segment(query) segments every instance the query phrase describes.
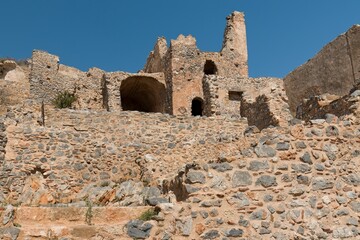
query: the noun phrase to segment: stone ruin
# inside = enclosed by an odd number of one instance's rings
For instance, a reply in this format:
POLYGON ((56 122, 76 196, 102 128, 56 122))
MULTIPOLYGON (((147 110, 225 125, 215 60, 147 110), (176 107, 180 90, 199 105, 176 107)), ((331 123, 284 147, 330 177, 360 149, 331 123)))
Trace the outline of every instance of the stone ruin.
POLYGON ((0 220, 0 239, 251 239, 358 239, 360 235, 360 171, 360 91, 359 87, 360 51, 360 26, 356 25, 326 46, 313 58, 284 78, 250 78, 248 74, 246 33, 243 13, 233 12, 227 19, 221 52, 203 52, 197 49, 195 37, 181 35, 168 45, 164 38, 159 38, 149 56, 143 69, 137 73, 107 72, 93 67, 86 72, 59 63, 59 57, 36 49, 29 60, 20 63, 10 59, 0 59, 0 220), (70 109, 56 109, 53 102, 57 95, 66 91, 77 97, 70 109))

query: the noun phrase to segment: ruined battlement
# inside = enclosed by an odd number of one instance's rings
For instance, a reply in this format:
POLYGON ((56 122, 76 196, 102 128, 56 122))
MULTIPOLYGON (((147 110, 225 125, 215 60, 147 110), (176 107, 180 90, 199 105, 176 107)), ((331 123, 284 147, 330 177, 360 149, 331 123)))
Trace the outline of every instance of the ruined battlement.
MULTIPOLYGON (((31 98, 48 103, 60 92, 67 91, 74 93, 78 96, 77 109, 101 109, 106 105, 108 110, 136 110, 146 112, 159 112, 177 115, 211 115, 211 111, 205 114, 204 109, 209 107, 205 101, 204 82, 205 76, 210 75, 225 77, 231 79, 248 78, 246 35, 244 17, 242 13, 235 12, 227 18, 227 23, 224 35, 224 42, 221 52, 201 52, 196 45, 195 37, 181 35, 175 40, 171 40, 169 48, 165 38, 159 38, 156 43, 154 49, 150 54, 142 72, 138 74, 128 74, 120 72, 110 73, 94 68, 85 73, 74 68, 68 67, 59 63, 59 57, 42 51, 34 50, 32 57, 32 63, 30 81, 31 98)), ((221 114, 234 113, 236 109, 227 109, 221 114)), ((221 101, 230 101, 225 96, 221 101)))

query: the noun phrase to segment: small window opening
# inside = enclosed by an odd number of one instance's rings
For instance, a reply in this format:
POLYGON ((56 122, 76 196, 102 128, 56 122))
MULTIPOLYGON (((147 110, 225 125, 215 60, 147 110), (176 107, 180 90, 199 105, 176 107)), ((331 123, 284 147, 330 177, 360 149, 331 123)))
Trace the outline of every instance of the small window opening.
POLYGON ((204 67, 204 74, 207 75, 215 75, 217 72, 217 68, 215 64, 212 60, 206 60, 204 67))
POLYGON ((192 112, 192 116, 202 116, 203 114, 203 103, 202 99, 198 98, 194 98, 192 101, 191 112, 192 112))
POLYGON ((229 100, 234 101, 241 101, 243 96, 243 92, 239 91, 230 91, 228 92, 229 100))

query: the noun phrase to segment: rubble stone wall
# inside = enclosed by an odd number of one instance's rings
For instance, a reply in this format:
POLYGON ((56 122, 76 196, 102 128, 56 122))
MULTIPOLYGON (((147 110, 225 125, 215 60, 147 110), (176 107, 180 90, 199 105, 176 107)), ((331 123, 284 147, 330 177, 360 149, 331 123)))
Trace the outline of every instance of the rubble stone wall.
POLYGON ((45 106, 45 128, 37 123, 40 113, 38 109, 29 111, 25 118, 21 113, 27 107, 19 106, 18 111, 19 115, 15 115, 8 119, 6 131, 9 140, 6 146, 6 154, 4 167, 12 170, 6 173, 8 177, 6 188, 10 189, 12 201, 28 202, 32 197, 28 196, 24 189, 24 185, 28 184, 30 177, 38 174, 52 195, 46 197, 50 202, 55 201, 65 202, 74 197, 74 193, 83 188, 87 184, 105 181, 121 182, 131 179, 157 184, 154 175, 159 174, 163 177, 170 177, 186 162, 206 159, 209 155, 213 156, 217 155, 224 144, 229 151, 236 149, 235 141, 242 136, 246 124, 246 120, 231 120, 223 117, 215 118, 193 118, 177 117, 161 114, 150 114, 135 112, 103 112, 64 110, 51 110, 45 106))
POLYGON ((243 108, 248 108, 252 104, 256 104, 257 98, 262 95, 263 95, 272 100, 267 101, 264 107, 269 109, 269 118, 275 118, 274 120, 284 127, 292 117, 288 107, 287 99, 282 80, 277 78, 237 78, 237 79, 221 77, 219 76, 209 75, 204 78, 203 82, 205 97, 205 115, 224 115, 236 117, 249 117, 253 119, 257 119, 258 124, 254 124, 254 120, 249 125, 268 126, 268 124, 260 122, 266 120, 258 117, 258 111, 254 109, 252 114, 244 114, 244 109, 241 109, 243 102, 246 106, 243 108), (242 111, 244 115, 240 115, 242 111))
POLYGON ((35 99, 40 102, 51 103, 59 93, 66 91, 76 94, 77 98, 76 107, 82 109, 102 109, 101 79, 104 73, 102 70, 95 68, 90 69, 88 72, 83 72, 75 68, 66 66, 59 63, 59 57, 48 53, 47 52, 35 50, 32 56, 32 67, 30 77, 30 95, 32 99, 35 99))

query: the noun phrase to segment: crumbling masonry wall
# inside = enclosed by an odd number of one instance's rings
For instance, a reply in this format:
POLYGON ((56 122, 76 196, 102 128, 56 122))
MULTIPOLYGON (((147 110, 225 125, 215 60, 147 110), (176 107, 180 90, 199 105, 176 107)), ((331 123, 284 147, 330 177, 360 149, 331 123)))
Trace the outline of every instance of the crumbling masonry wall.
POLYGON ((289 100, 290 112, 295 113, 297 106, 302 103, 302 99, 308 99, 314 96, 326 93, 342 96, 348 93, 354 86, 360 82, 360 25, 354 25, 353 27, 330 43, 325 46, 316 56, 303 65, 296 69, 284 78, 285 88, 289 100))
MULTIPOLYGON (((152 236, 161 236, 170 233, 172 237, 206 238, 210 234, 226 237, 236 233, 238 237, 258 239, 270 237, 284 239, 315 236, 319 238, 355 238, 359 236, 358 221, 359 208, 358 191, 360 185, 359 174, 359 125, 351 120, 334 118, 330 123, 315 122, 308 125, 301 123, 289 126, 263 129, 260 133, 254 132, 241 121, 221 118, 192 118, 159 114, 149 114, 133 112, 121 112, 117 113, 47 109, 47 128, 36 125, 37 109, 30 110, 34 106, 22 106, 14 110, 14 116, 6 118, 6 132, 9 140, 6 146, 5 168, 11 170, 7 176, 8 180, 1 189, 10 189, 6 199, 19 200, 24 204, 45 205, 56 202, 81 201, 89 195, 94 202, 100 201, 104 195, 118 193, 120 185, 131 182, 146 182, 151 186, 162 186, 154 178, 173 180, 183 171, 182 184, 188 193, 185 201, 163 205, 174 207, 164 210, 164 220, 153 221, 152 236), (184 171, 183 165, 195 165, 184 171), (20 114, 24 108, 28 112, 27 116, 20 114)), ((109 198, 107 204, 130 204, 132 199, 109 198)))
MULTIPOLYGON (((31 98, 39 102, 43 101, 47 104, 51 103, 59 93, 67 91, 76 95, 77 99, 73 107, 75 109, 84 109, 116 111, 123 110, 121 104, 121 96, 120 94, 122 81, 124 81, 131 77, 136 78, 146 78, 154 81, 145 89, 139 86, 140 91, 148 90, 148 92, 136 93, 128 93, 137 98, 146 97, 146 95, 159 95, 155 97, 162 98, 156 102, 161 105, 156 112, 165 112, 165 107, 168 103, 166 101, 165 93, 154 91, 151 87, 155 87, 159 84, 165 86, 162 73, 150 74, 133 74, 122 72, 112 72, 108 73, 96 68, 92 68, 87 72, 83 72, 78 69, 59 64, 59 57, 42 51, 34 50, 32 58, 32 67, 30 77, 30 88, 31 98)), ((141 109, 132 109, 137 110, 141 111, 141 109)))
POLYGON ((287 99, 282 80, 275 78, 242 78, 234 79, 211 75, 205 77, 203 82, 205 98, 205 115, 209 116, 214 115, 225 115, 231 117, 247 117, 252 119, 249 123, 251 125, 255 125, 261 129, 272 124, 269 123, 277 123, 283 126, 287 126, 288 122, 292 117, 289 111, 287 99), (269 100, 262 104, 263 108, 258 108, 256 103, 258 98, 263 95, 266 96, 269 100), (265 114, 260 117, 260 113, 265 114), (267 119, 272 119, 271 121, 267 121, 267 119), (256 122, 252 120, 258 119, 256 122))
POLYGON ((8 199, 13 203, 19 202, 27 204, 65 202, 78 200, 76 193, 90 183, 100 183, 106 181, 121 182, 131 179, 157 185, 157 176, 161 178, 172 178, 174 173, 185 163, 189 161, 199 161, 210 155, 217 156, 221 150, 232 151, 238 147, 235 141, 240 138, 247 122, 241 120, 229 120, 225 118, 209 119, 186 118, 160 114, 150 114, 135 112, 99 112, 64 110, 52 110, 46 107, 46 127, 40 126, 37 122, 39 111, 36 104, 29 102, 29 106, 24 105, 14 109, 16 114, 7 119, 6 133, 9 140, 6 146, 4 169, 11 169, 10 172, 2 172, 2 176, 7 176, 7 184, 1 188, 9 189, 8 199), (31 185, 32 181, 41 182, 42 189, 34 189, 31 185), (22 117, 21 112, 28 108, 28 113, 27 117, 22 117))
POLYGON ((227 17, 227 24, 225 30, 222 50, 219 52, 203 52, 197 48, 195 38, 191 36, 186 36, 180 35, 176 40, 172 40, 168 49, 165 38, 159 38, 148 58, 143 71, 150 73, 159 72, 164 72, 166 80, 168 94, 167 98, 170 103, 168 113, 176 115, 191 115, 191 110, 192 100, 197 99, 204 101, 204 96, 202 83, 205 75, 216 75, 231 78, 237 78, 248 77, 247 55, 246 34, 244 14, 239 12, 235 12, 227 17), (213 63, 216 70, 208 72, 205 68, 208 62, 213 63))
POLYGON ((76 94, 77 97, 76 108, 81 109, 102 109, 101 81, 104 72, 102 70, 95 68, 90 69, 88 72, 83 72, 75 68, 66 66, 59 63, 59 57, 43 51, 35 50, 34 49, 32 57, 32 67, 30 77, 30 97, 39 102, 43 101, 46 103, 51 103, 59 93, 66 91, 76 94))
POLYGON ((28 61, 21 62, 21 67, 16 61, 12 60, 0 60, 0 115, 6 113, 7 107, 20 103, 29 97, 29 76, 30 70, 28 61))

